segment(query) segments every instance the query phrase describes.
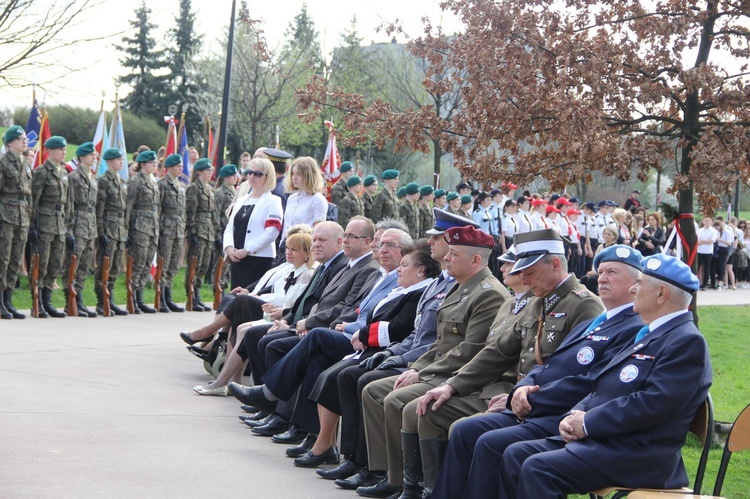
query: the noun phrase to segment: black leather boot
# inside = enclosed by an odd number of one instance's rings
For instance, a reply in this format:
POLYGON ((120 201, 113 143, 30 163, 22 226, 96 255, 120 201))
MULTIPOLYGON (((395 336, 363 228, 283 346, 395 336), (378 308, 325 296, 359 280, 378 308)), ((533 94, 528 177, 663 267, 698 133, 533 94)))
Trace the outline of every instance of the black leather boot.
POLYGON ((113 287, 108 285, 109 295, 110 295, 109 302, 111 311, 117 316, 127 316, 128 312, 124 309, 120 308, 115 304, 113 292, 113 287))
POLYGON ((211 311, 212 309, 202 302, 200 294, 200 287, 194 287, 193 304, 193 309, 197 311, 211 311))
POLYGON ((173 302, 172 295, 172 287, 164 287, 162 295, 165 302, 167 306, 170 311, 179 313, 185 311, 185 309, 179 306, 173 302))
MULTIPOLYGON (((43 291, 40 287, 38 290, 38 314, 37 318, 48 318, 49 316, 47 312, 45 310, 43 304, 42 295, 42 291, 43 291)), ((33 299, 33 294, 32 296, 32 301, 33 299)))
POLYGON ((5 305, 5 301, 4 297, 5 293, 8 290, 3 290, 3 298, 0 302, 0 319, 4 319, 8 320, 13 319, 13 315, 8 311, 5 305))
POLYGON ((103 298, 103 294, 102 290, 96 290, 95 288, 95 294, 97 299, 97 303, 95 309, 97 314, 102 316, 106 315, 104 313, 103 301, 104 302, 103 298))
POLYGON ((144 290, 140 289, 135 291, 135 304, 138 309, 144 313, 151 314, 157 313, 154 308, 150 307, 143 302, 143 291, 144 290))
MULTIPOLYGON (((80 295, 76 293, 76 304, 77 316, 87 318, 88 314, 79 307, 79 299, 80 295)), ((71 316, 71 312, 68 308, 69 294, 71 290, 64 289, 63 292, 64 292, 65 300, 66 305, 65 306, 64 311, 67 316, 71 316)))
POLYGON ((88 309, 84 304, 82 294, 82 290, 77 292, 76 301, 78 312, 79 317, 87 317, 92 318, 97 317, 97 313, 88 309))
POLYGON ((26 315, 21 313, 17 310, 15 308, 12 303, 12 299, 14 291, 14 288, 9 288, 3 291, 3 297, 2 301, 4 305, 6 310, 12 315, 13 319, 25 319, 26 315))
POLYGON ((422 459, 422 468, 424 480, 424 491, 423 498, 429 498, 436 483, 443 459, 447 450, 448 440, 428 439, 421 439, 419 442, 422 459))
POLYGON ((171 311, 170 310, 167 305, 165 295, 165 289, 167 288, 161 287, 160 300, 159 307, 158 311, 161 313, 168 313, 171 311))
POLYGON ((399 499, 421 499, 423 490, 422 482, 422 462, 420 450, 419 433, 404 432, 402 429, 401 433, 403 457, 403 488, 399 499))
POLYGON ((41 295, 41 299, 43 307, 46 313, 50 316, 54 318, 63 318, 67 316, 64 313, 59 311, 51 305, 52 290, 49 288, 42 288, 41 295))

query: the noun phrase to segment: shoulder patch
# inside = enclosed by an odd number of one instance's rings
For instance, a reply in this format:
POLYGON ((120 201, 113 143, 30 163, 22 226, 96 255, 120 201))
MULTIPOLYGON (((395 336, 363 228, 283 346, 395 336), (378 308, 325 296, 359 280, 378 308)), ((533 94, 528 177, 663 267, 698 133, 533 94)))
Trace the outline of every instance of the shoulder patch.
POLYGON ((589 291, 585 289, 581 289, 574 292, 574 294, 575 294, 582 298, 586 298, 592 295, 590 293, 589 291))
POLYGON ((485 289, 492 289, 493 287, 491 283, 487 282, 486 282, 482 284, 482 288, 485 289))

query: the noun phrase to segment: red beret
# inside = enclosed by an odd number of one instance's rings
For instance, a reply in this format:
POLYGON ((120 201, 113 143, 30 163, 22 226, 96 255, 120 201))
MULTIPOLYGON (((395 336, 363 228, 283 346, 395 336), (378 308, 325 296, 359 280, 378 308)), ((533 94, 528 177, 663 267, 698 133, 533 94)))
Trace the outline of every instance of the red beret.
POLYGON ((471 226, 467 226, 465 227, 454 227, 447 230, 444 235, 445 240, 451 245, 459 245, 492 248, 494 247, 494 241, 491 235, 488 234, 471 226))
POLYGON ((550 205, 546 207, 545 212, 547 214, 549 214, 553 212, 556 213, 562 213, 560 212, 562 211, 554 206, 550 205))

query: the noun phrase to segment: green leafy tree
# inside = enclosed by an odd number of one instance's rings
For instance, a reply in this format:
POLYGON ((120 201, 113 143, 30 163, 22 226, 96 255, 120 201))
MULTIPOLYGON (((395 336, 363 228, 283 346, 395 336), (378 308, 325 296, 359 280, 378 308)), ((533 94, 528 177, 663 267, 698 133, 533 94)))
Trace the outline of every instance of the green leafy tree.
POLYGON ((168 104, 176 105, 180 114, 186 108, 186 123, 189 141, 193 143, 201 132, 202 115, 196 105, 199 86, 193 61, 201 47, 201 41, 195 31, 195 14, 191 8, 191 0, 180 0, 179 14, 175 18, 175 26, 168 32, 171 44, 167 51, 169 60, 168 65, 170 72, 169 78, 171 84, 167 98, 168 104))

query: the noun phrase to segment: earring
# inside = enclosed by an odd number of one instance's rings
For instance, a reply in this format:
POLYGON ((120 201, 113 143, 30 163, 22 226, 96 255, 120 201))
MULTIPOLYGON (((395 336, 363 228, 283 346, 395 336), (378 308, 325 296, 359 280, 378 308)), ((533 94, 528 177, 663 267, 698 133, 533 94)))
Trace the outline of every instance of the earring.
POLYGON ((417 274, 417 277, 422 277, 422 273, 421 272, 417 274))

